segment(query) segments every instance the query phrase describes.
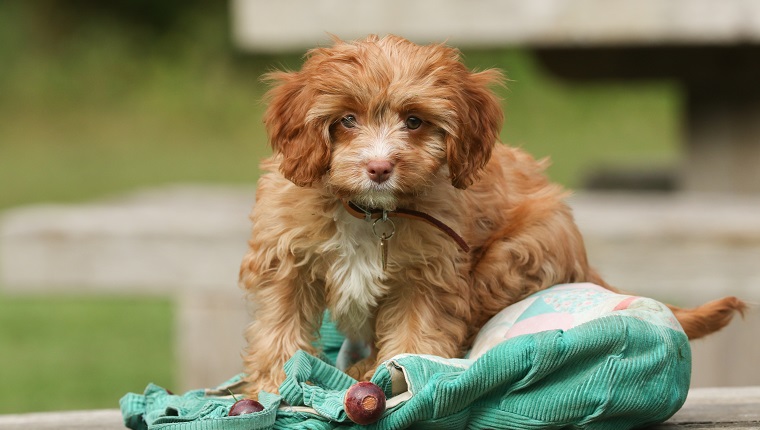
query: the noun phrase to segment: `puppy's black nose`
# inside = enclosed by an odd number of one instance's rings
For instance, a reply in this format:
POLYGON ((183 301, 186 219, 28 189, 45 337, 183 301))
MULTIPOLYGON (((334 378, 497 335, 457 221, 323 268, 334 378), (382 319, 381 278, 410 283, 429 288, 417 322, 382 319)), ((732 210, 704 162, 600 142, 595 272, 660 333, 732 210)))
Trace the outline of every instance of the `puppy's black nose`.
POLYGON ((390 177, 393 171, 394 165, 390 161, 384 160, 373 160, 367 163, 366 168, 367 173, 371 180, 375 182, 380 183, 387 181, 390 177))

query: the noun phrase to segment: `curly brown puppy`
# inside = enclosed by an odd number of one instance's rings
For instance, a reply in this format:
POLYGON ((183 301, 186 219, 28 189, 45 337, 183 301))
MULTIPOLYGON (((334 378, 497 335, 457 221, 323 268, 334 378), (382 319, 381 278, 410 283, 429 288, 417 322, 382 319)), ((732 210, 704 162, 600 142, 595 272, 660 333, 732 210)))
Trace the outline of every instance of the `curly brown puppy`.
MULTIPOLYGON (((354 42, 335 41, 333 46, 311 50, 300 72, 274 72, 267 76, 272 83, 265 121, 274 155, 262 164, 269 172, 259 180, 250 249, 241 266, 241 282, 255 305, 255 320, 247 331, 248 347, 245 363, 251 395, 263 389, 274 393, 284 377, 283 365, 298 348, 316 354, 315 337, 326 308, 345 335, 372 344, 372 355, 348 371, 357 378, 368 377, 378 363, 400 353, 422 353, 448 357, 462 356, 480 327, 501 309, 539 290, 560 283, 588 281, 607 286, 589 266, 584 245, 560 186, 549 182, 543 172, 545 166, 521 150, 498 143, 503 116, 499 101, 489 87, 502 84, 502 74, 495 70, 472 72, 462 64, 458 50, 439 44, 420 46, 396 36, 372 37, 354 42)), ((731 296, 692 310, 674 309, 689 338, 699 337, 724 327, 745 304, 731 296)))

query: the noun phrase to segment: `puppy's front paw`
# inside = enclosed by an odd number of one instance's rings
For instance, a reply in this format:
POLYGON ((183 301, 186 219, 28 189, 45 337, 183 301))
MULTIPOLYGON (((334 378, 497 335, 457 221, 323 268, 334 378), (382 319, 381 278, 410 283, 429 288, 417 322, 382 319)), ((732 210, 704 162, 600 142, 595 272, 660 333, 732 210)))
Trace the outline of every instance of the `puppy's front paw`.
POLYGON ((374 374, 377 364, 375 359, 369 357, 359 361, 344 371, 350 376, 355 379, 359 381, 369 381, 374 374))
POLYGON ((284 371, 281 370, 277 371, 273 369, 268 371, 264 371, 254 370, 245 377, 246 384, 243 391, 247 397, 257 400, 260 391, 264 391, 275 394, 278 394, 279 386, 285 378, 284 371))

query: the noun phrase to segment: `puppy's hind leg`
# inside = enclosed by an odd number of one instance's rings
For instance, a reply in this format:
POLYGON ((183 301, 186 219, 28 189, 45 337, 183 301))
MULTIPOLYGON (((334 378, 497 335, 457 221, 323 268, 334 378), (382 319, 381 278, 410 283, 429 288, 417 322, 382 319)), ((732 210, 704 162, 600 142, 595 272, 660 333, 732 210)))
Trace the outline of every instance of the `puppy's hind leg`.
POLYGON ((477 330, 494 315, 506 307, 515 303, 534 293, 560 283, 585 282, 602 281, 588 265, 586 254, 582 239, 569 214, 569 210, 562 206, 553 211, 545 210, 542 218, 530 217, 520 220, 515 220, 502 231, 496 232, 475 260, 471 271, 473 278, 473 292, 479 313, 475 321, 477 330))

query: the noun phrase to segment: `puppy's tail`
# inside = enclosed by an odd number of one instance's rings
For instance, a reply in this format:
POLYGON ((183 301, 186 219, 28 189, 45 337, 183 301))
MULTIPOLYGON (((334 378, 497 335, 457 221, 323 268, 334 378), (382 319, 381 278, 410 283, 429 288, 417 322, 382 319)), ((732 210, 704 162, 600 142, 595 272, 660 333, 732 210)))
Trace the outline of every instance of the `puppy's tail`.
POLYGON ((668 305, 681 325, 690 340, 700 338, 721 329, 730 323, 735 313, 739 313, 742 317, 747 309, 747 304, 735 297, 731 296, 709 302, 695 308, 689 309, 680 308, 670 305, 668 305))

